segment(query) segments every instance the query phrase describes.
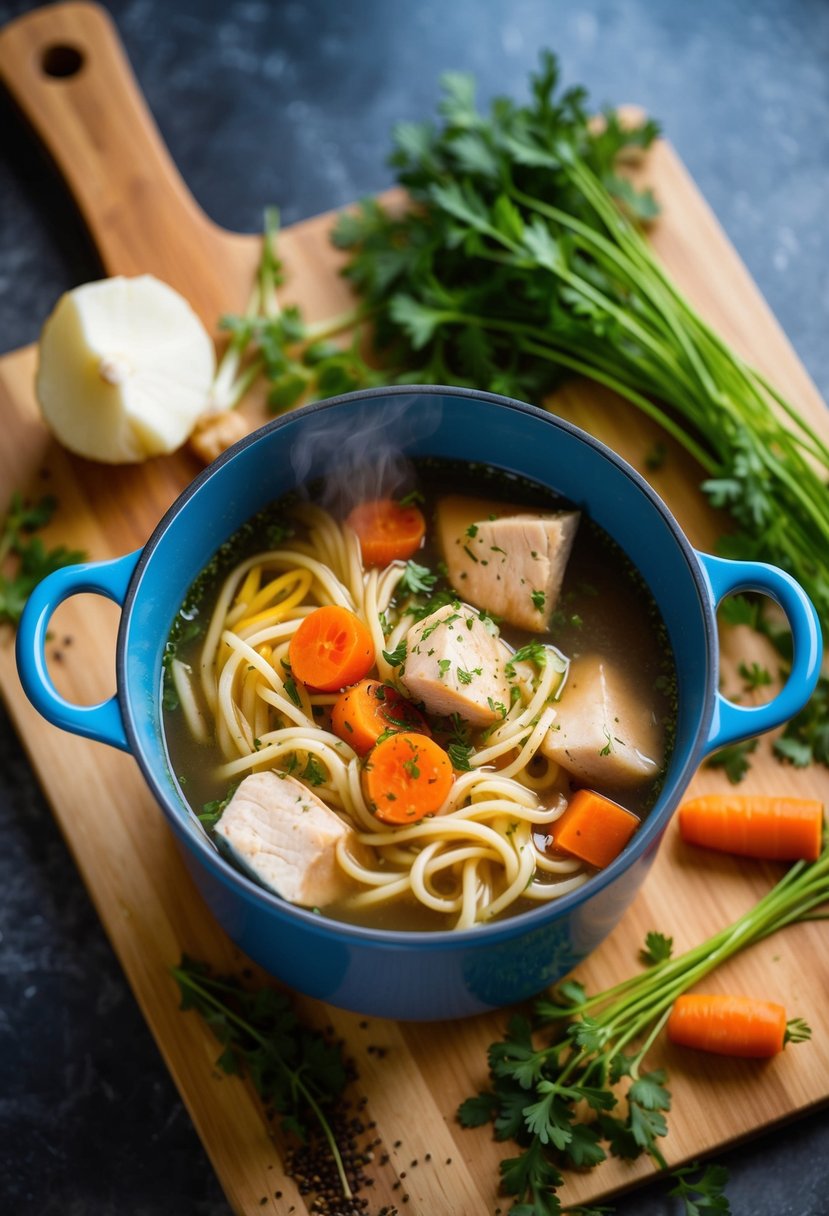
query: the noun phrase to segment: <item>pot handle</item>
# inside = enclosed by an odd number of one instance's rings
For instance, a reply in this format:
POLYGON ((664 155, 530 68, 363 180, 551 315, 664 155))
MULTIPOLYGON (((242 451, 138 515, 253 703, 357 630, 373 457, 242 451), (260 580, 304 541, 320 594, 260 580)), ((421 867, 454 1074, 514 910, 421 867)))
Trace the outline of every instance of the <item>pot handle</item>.
POLYGON ((67 566, 52 572, 37 585, 28 598, 18 626, 16 645, 16 659, 22 686, 32 704, 51 723, 70 732, 129 751, 117 694, 99 704, 87 706, 73 704, 60 695, 49 675, 45 652, 47 631, 52 615, 62 602, 75 594, 88 593, 103 595, 122 607, 129 583, 141 553, 137 551, 112 560, 67 566))
POLYGON ((811 696, 819 677, 822 657, 822 638, 819 617, 810 599, 795 579, 779 568, 760 562, 725 559, 702 553, 697 554, 710 587, 712 601, 715 607, 728 595, 742 591, 756 591, 768 596, 780 605, 787 617, 793 640, 793 657, 789 678, 777 696, 766 704, 749 707, 736 705, 717 692, 714 713, 705 749, 707 753, 770 730, 786 722, 801 710, 811 696))

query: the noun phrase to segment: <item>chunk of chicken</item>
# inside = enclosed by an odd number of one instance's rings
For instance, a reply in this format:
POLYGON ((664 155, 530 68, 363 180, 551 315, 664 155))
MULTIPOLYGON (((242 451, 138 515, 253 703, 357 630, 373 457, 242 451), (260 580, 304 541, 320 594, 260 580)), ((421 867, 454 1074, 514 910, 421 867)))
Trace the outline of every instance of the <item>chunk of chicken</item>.
MULTIPOLYGON (((221 816, 215 830, 219 846, 258 882, 290 902, 307 907, 324 907, 344 897, 353 887, 352 880, 339 867, 336 857, 336 843, 343 837, 354 837, 354 832, 306 786, 291 777, 268 771, 249 775, 243 779, 221 816)), ((349 845, 349 850, 356 856, 360 850, 349 845)))
POLYGON ((636 786, 656 777, 662 765, 664 756, 663 730, 630 679, 606 657, 593 654, 573 660, 557 709, 556 720, 541 745, 542 753, 561 766, 579 781, 599 788, 636 786))
POLYGON ((437 509, 437 531, 451 583, 467 601, 513 625, 529 631, 545 630, 556 605, 580 516, 579 511, 529 512, 524 508, 477 498, 452 495, 441 500, 437 509))
POLYGON ((410 696, 433 713, 447 715, 458 713, 473 726, 485 727, 502 717, 509 702, 509 687, 504 669, 504 651, 498 637, 474 610, 465 605, 447 604, 409 629, 406 637, 407 653, 401 680, 410 696))

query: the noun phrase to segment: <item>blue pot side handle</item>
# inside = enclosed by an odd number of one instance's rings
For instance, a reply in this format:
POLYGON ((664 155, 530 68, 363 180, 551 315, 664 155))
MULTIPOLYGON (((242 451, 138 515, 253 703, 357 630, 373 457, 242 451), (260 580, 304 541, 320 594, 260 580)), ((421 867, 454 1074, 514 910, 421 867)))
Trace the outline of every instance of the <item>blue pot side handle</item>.
POLYGON ((129 751, 117 695, 97 705, 86 706, 73 704, 59 694, 49 675, 45 651, 47 632, 52 615, 62 602, 74 595, 85 593, 103 595, 122 607, 131 577, 141 554, 139 550, 113 560, 68 566, 53 572, 40 582, 30 594, 18 626, 16 645, 17 664, 22 686, 32 704, 49 722, 70 732, 129 751))
POLYGON ((810 599, 794 578, 780 569, 765 563, 724 559, 697 552, 697 556, 708 578, 714 607, 728 595, 743 591, 754 591, 769 596, 782 608, 788 620, 793 640, 793 659, 790 675, 783 689, 767 704, 749 707, 736 705, 718 692, 709 735, 705 746, 706 754, 728 745, 766 732, 786 722, 802 709, 814 691, 820 672, 822 656, 822 638, 819 617, 810 599))

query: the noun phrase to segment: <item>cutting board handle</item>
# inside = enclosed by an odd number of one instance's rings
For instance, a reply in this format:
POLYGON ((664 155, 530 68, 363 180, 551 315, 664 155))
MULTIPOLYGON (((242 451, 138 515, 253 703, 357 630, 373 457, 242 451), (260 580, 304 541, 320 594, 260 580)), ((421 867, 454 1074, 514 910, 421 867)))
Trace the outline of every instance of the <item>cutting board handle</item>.
POLYGON ((11 22, 0 33, 0 77, 57 165, 89 229, 107 274, 155 273, 185 295, 207 323, 213 325, 220 313, 234 306, 218 271, 228 244, 242 239, 219 228, 205 216, 187 189, 169 155, 138 86, 110 16, 95 3, 69 2, 38 9, 11 22))

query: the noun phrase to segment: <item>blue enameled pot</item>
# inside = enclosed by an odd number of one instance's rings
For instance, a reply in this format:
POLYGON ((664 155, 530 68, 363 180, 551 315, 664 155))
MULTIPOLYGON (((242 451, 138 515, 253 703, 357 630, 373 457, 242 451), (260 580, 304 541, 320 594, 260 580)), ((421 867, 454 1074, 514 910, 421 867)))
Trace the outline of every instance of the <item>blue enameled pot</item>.
POLYGON ((64 568, 44 579, 28 602, 17 637, 20 678, 30 699, 48 720, 70 731, 132 752, 180 844, 186 863, 220 925, 253 960, 297 990, 365 1014, 408 1019, 435 1019, 473 1014, 527 998, 559 978, 593 950, 616 924, 646 876, 665 828, 701 760, 717 748, 769 730, 793 716, 811 696, 821 664, 821 635, 815 610, 801 588, 784 572, 764 564, 725 560, 696 552, 659 498, 640 476, 608 448, 575 427, 538 409, 485 393, 436 387, 401 387, 345 396, 288 414, 247 437, 198 476, 166 514, 143 549, 115 560, 64 568), (378 931, 337 922, 289 904, 253 883, 220 855, 187 805, 169 765, 161 719, 162 656, 173 621, 190 585, 223 541, 259 510, 303 482, 360 453, 367 459, 383 448, 412 455, 464 459, 500 467, 545 484, 580 505, 616 540, 645 578, 667 626, 678 672, 678 718, 675 745, 659 801, 624 853, 580 890, 509 920, 460 932, 378 931), (724 595, 743 590, 758 590, 781 604, 794 635, 794 662, 787 685, 769 704, 751 708, 731 704, 718 691, 718 639, 714 610, 724 595), (59 696, 47 673, 44 646, 51 614, 65 598, 85 591, 105 595, 123 607, 117 646, 117 694, 100 705, 83 708, 59 696))

